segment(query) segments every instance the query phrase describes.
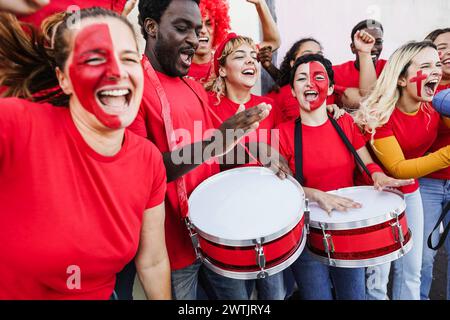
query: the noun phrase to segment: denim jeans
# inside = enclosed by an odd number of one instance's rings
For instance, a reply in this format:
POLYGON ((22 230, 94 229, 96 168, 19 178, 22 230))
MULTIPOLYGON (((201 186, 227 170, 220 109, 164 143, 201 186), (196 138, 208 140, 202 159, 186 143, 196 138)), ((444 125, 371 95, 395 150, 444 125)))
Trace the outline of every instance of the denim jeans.
MULTIPOLYGON (((419 189, 415 192, 410 194, 405 194, 406 210, 406 214, 408 226, 412 233, 413 243, 412 249, 403 257, 393 262, 393 289, 392 296, 393 300, 420 300, 420 282, 422 261, 424 224, 422 200, 419 189)), ((366 272, 367 300, 384 300, 388 299, 387 292, 387 287, 391 265, 390 263, 367 268, 366 272)))
POLYGON ((302 300, 365 300, 365 280, 364 276, 365 272, 364 268, 341 268, 328 266, 313 258, 307 247, 291 267, 298 286, 299 294, 302 300))
POLYGON ((197 292, 199 272, 202 265, 202 263, 200 260, 196 260, 193 264, 185 268, 173 271, 171 273, 172 295, 174 300, 197 300, 197 292))
POLYGON ((283 272, 278 273, 273 275, 269 277, 262 279, 252 280, 248 280, 248 286, 250 289, 250 294, 256 286, 257 294, 257 300, 284 300, 286 297, 286 287, 283 272))
MULTIPOLYGON (((428 238, 441 215, 443 207, 450 201, 450 180, 443 180, 424 178, 420 180, 421 197, 422 196, 424 212, 424 227, 423 252, 421 278, 421 289, 420 296, 422 300, 428 300, 433 277, 433 267, 436 251, 429 248, 427 242, 428 238)), ((447 270, 447 300, 450 300, 450 263, 448 263, 447 270)), ((450 262, 450 237, 447 237, 445 244, 448 262, 450 262)), ((437 244, 440 237, 439 232, 437 229, 433 234, 432 241, 433 245, 437 244)), ((450 221, 450 216, 448 213, 444 222, 444 226, 448 225, 450 221)))
POLYGON ((219 300, 250 300, 250 294, 247 285, 247 281, 228 278, 220 275, 212 271, 206 267, 202 267, 202 272, 206 280, 204 284, 205 290, 212 299, 219 300))

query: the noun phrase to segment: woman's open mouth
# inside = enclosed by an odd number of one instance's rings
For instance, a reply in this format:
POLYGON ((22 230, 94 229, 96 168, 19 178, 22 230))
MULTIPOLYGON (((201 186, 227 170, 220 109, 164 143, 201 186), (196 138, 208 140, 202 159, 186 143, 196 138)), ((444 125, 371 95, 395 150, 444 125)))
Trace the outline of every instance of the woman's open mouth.
POLYGON ((434 96, 436 90, 439 82, 438 79, 434 79, 425 83, 424 88, 424 90, 427 96, 434 96))
POLYGON ((317 91, 311 90, 307 90, 304 94, 305 100, 309 102, 312 102, 318 99, 319 93, 317 91))
POLYGON ((109 89, 107 90, 101 90, 97 92, 96 96, 98 100, 103 108, 107 113, 117 114, 125 110, 130 105, 131 97, 132 93, 130 89, 109 89))

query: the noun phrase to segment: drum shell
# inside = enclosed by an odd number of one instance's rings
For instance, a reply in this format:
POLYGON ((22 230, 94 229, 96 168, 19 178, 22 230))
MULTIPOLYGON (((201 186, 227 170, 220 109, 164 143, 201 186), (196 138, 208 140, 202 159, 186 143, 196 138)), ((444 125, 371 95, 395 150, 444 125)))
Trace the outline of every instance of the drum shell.
MULTIPOLYGON (((254 246, 239 247, 237 246, 227 246, 215 243, 200 236, 199 240, 202 256, 217 267, 228 271, 241 272, 253 272, 261 269, 257 264, 256 253, 256 238, 254 246)), ((287 260, 298 248, 304 237, 304 217, 291 231, 277 239, 270 242, 262 243, 262 246, 266 260, 266 269, 269 269, 287 260)))
MULTIPOLYGON (((348 227, 345 229, 345 223, 323 223, 316 221, 312 221, 309 225, 309 231, 307 243, 308 248, 313 255, 326 264, 339 267, 366 267, 373 266, 389 262, 398 259, 409 251, 412 246, 412 235, 408 227, 405 209, 405 205, 400 208, 395 208, 388 218, 382 215, 375 219, 370 219, 359 221, 356 223, 348 223, 348 227), (331 248, 329 257, 327 250, 331 248), (401 229, 401 236, 398 235, 401 229), (328 240, 325 240, 325 234, 328 240), (378 223, 374 223, 377 219, 378 223), (400 224, 400 228, 396 225, 400 224), (403 238, 403 242, 399 241, 403 238)), ((390 192, 396 193, 403 198, 402 194, 396 191, 390 190, 390 192)))

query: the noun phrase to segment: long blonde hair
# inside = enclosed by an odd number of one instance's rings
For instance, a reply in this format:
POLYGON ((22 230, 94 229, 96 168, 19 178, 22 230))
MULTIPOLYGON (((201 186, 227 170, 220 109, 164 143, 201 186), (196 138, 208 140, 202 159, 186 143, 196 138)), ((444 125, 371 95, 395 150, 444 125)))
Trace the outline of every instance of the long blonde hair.
POLYGON ((362 101, 359 109, 354 115, 355 121, 364 131, 372 135, 372 142, 377 128, 381 127, 388 122, 402 94, 402 90, 398 83, 399 78, 406 75, 407 71, 413 60, 423 49, 430 47, 436 49, 436 46, 430 41, 426 40, 421 42, 410 42, 397 49, 391 56, 379 78, 373 91, 362 101))
MULTIPOLYGON (((256 49, 256 45, 252 38, 241 36, 232 39, 226 44, 222 54, 219 59, 219 66, 225 66, 227 57, 235 51, 236 49, 245 44, 247 44, 256 49)), ((208 81, 205 85, 206 90, 215 94, 217 99, 216 105, 220 103, 222 97, 227 95, 226 83, 224 78, 213 73, 208 81)))

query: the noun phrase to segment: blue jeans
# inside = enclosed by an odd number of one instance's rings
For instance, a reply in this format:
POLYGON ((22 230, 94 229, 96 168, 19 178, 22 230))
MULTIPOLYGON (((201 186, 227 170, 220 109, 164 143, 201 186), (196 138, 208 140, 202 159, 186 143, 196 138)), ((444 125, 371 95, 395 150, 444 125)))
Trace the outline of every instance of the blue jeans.
POLYGON ((173 271, 171 273, 172 295, 174 300, 197 300, 197 292, 199 272, 202 265, 202 263, 200 260, 196 260, 193 264, 185 268, 173 271))
POLYGON ((341 268, 328 266, 313 258, 307 247, 291 267, 299 290, 300 298, 304 300, 365 300, 365 280, 364 276, 365 272, 364 268, 341 268))
POLYGON ((250 295, 249 291, 247 287, 247 281, 228 278, 220 275, 212 271, 206 267, 203 267, 202 270, 204 276, 206 280, 204 286, 205 284, 205 289, 212 298, 216 300, 250 300, 250 295))
POLYGON ((256 286, 258 300, 285 300, 287 292, 284 277, 283 272, 278 273, 273 275, 269 277, 263 279, 251 280, 247 281, 250 289, 250 294, 256 286))
MULTIPOLYGON (((403 257, 393 262, 393 289, 392 296, 393 300, 420 300, 420 282, 422 261, 424 224, 422 200, 419 189, 415 192, 410 194, 405 194, 406 210, 406 215, 409 229, 412 231, 413 245, 412 249, 403 257)), ((389 281, 389 276, 391 263, 387 263, 366 269, 367 300, 384 300, 388 299, 387 292, 387 285, 389 281)))
MULTIPOLYGON (((422 300, 428 300, 433 277, 433 267, 436 251, 429 248, 427 244, 428 238, 441 215, 443 207, 450 201, 450 180, 443 180, 424 178, 420 180, 421 197, 422 196, 424 212, 424 227, 423 252, 421 278, 421 289, 420 296, 422 300)), ((450 300, 450 237, 446 238, 445 245, 448 263, 447 270, 447 300, 450 300)), ((437 229, 433 235, 432 241, 433 245, 437 244, 440 238, 439 231, 437 229)), ((444 222, 444 226, 448 225, 450 221, 450 216, 448 213, 444 222)))

